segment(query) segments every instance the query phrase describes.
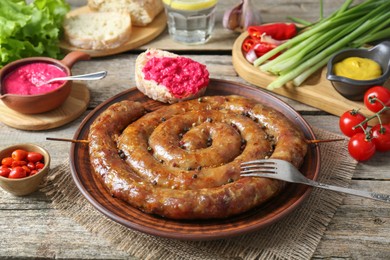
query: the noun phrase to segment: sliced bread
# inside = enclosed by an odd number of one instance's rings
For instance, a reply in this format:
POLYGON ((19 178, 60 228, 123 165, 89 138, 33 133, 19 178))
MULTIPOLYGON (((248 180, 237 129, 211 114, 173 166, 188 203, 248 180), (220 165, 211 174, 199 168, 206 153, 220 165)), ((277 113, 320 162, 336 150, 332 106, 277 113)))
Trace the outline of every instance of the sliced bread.
MULTIPOLYGON (((135 80, 137 88, 143 93, 149 97, 155 100, 166 103, 175 103, 181 101, 197 98, 203 95, 209 82, 209 74, 205 66, 201 64, 170 52, 151 48, 139 55, 136 60, 135 67, 135 80), (180 96, 173 94, 171 89, 167 86, 160 82, 147 78, 144 72, 144 69, 153 58, 161 59, 165 57, 179 59, 183 58, 189 60, 190 63, 197 65, 196 67, 200 68, 200 72, 197 74, 204 78, 202 78, 198 81, 193 81, 191 80, 183 83, 187 86, 185 92, 180 94, 180 96), (188 84, 194 84, 191 86, 188 84)), ((171 70, 167 68, 160 70, 164 70, 161 75, 161 79, 165 77, 171 79, 180 78, 185 81, 186 75, 167 75, 168 71, 175 74, 175 71, 185 71, 187 68, 179 68, 181 64, 175 64, 172 66, 176 67, 176 70, 171 70)), ((198 79, 195 75, 195 70, 191 76, 191 79, 198 79)), ((174 79, 172 82, 175 85, 170 87, 176 88, 176 83, 174 79)), ((167 65, 171 62, 165 61, 167 65)))
POLYGON ((102 12, 126 12, 130 14, 131 18, 132 24, 136 26, 145 26, 152 22, 155 17, 163 10, 163 4, 161 0, 88 0, 88 7, 92 10, 102 12))
POLYGON ((131 19, 128 13, 108 12, 91 12, 87 13, 82 13, 68 17, 64 20, 64 34, 65 40, 69 42, 73 46, 84 49, 99 50, 110 49, 118 47, 126 42, 130 39, 132 26, 131 19))

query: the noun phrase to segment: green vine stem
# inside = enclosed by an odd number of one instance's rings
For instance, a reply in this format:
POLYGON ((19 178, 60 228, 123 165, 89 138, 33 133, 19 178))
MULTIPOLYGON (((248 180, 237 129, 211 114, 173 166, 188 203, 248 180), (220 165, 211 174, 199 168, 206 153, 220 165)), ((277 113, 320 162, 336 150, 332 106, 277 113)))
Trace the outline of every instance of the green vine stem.
POLYGON ((378 119, 380 126, 380 131, 384 130, 383 129, 383 126, 382 121, 380 115, 385 112, 385 111, 390 110, 390 107, 385 105, 383 102, 375 97, 371 97, 373 98, 369 98, 369 102, 373 103, 377 101, 378 102, 383 106, 382 109, 377 112, 373 115, 368 117, 360 123, 353 127, 353 129, 356 129, 357 127, 361 127, 363 130, 366 136, 366 138, 367 140, 371 138, 369 134, 369 131, 363 127, 366 123, 375 118, 379 118, 378 119))

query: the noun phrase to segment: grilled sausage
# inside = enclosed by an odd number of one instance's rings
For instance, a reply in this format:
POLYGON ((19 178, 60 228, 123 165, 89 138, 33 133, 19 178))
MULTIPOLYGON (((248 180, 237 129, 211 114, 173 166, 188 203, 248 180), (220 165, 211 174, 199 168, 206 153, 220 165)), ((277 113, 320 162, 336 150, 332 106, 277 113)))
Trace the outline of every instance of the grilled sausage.
POLYGON ((238 96, 213 96, 183 102, 163 107, 147 114, 141 103, 129 101, 123 101, 112 105, 99 115, 90 128, 89 139, 90 160, 93 167, 113 196, 124 200, 143 211, 175 219, 195 219, 224 218, 247 211, 267 201, 281 191, 284 184, 280 181, 263 178, 240 178, 240 162, 270 157, 286 160, 299 167, 303 161, 307 148, 302 132, 280 113, 275 110, 262 105, 253 100, 238 96))

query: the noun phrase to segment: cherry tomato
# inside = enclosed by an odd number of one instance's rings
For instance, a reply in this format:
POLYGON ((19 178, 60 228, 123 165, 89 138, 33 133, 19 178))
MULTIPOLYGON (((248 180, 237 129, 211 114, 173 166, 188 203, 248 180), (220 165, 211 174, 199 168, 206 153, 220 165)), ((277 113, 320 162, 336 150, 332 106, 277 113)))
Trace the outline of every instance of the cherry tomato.
POLYGON ((35 170, 36 168, 35 163, 31 162, 30 161, 27 165, 27 167, 31 170, 35 170))
POLYGON ((35 163, 36 162, 43 160, 43 155, 37 152, 28 152, 27 157, 27 161, 35 163))
POLYGON ((13 161, 12 157, 6 157, 2 159, 2 165, 9 166, 11 166, 13 161))
POLYGON ((16 149, 18 150, 13 151, 11 155, 12 158, 16 161, 20 161, 24 160, 27 156, 27 151, 20 149, 16 149))
POLYGON ((383 107, 383 105, 378 101, 373 98, 376 98, 383 102, 386 106, 390 105, 390 89, 389 91, 386 87, 380 86, 374 86, 366 91, 364 97, 364 103, 367 108, 371 111, 376 113, 376 112, 380 111, 383 107))
POLYGON ((2 176, 8 178, 9 174, 11 171, 9 168, 2 168, 4 167, 0 168, 0 176, 2 176))
POLYGON ((44 167, 44 158, 42 154, 38 152, 28 152, 22 149, 17 149, 12 152, 11 157, 6 157, 1 160, 0 176, 11 178, 22 178, 36 174, 40 170, 44 167))
POLYGON ((35 166, 36 166, 36 170, 40 170, 40 169, 44 168, 44 164, 40 162, 37 162, 35 166))
POLYGON ((26 173, 26 174, 28 177, 31 171, 31 169, 29 168, 25 165, 21 167, 24 169, 25 169, 26 173))
POLYGON ((11 172, 9 174, 8 178, 12 178, 14 179, 19 178, 23 178, 27 176, 26 171, 25 169, 19 166, 12 168, 11 172))
POLYGON ((364 161, 369 159, 374 155, 376 150, 375 145, 371 140, 367 140, 365 134, 363 133, 358 133, 356 134, 350 138, 350 140, 348 144, 348 150, 351 156, 355 159, 359 161, 364 161))
POLYGON ((12 165, 12 167, 21 166, 27 165, 27 162, 25 161, 18 161, 14 160, 12 163, 11 167, 12 165))
MULTIPOLYGON (((352 128, 354 127, 361 123, 366 119, 365 116, 360 113, 356 110, 350 110, 345 112, 344 112, 341 116, 339 120, 339 125, 340 129, 346 136, 351 137, 357 133, 362 133, 365 131, 360 127, 358 127, 354 129, 352 128)), ((366 123, 362 126, 367 129, 367 123, 366 123)))
POLYGON ((372 142, 375 144, 376 150, 383 152, 388 151, 390 150, 390 125, 388 124, 382 125, 382 129, 380 125, 380 124, 374 126, 371 130, 372 138, 372 142))

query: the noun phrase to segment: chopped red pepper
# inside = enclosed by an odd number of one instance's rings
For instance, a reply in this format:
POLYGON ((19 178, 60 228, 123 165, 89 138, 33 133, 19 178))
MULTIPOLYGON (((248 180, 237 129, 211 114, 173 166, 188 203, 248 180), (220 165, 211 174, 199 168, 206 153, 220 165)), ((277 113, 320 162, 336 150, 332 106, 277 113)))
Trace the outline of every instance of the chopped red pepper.
MULTIPOLYGON (((245 54, 253 50, 255 53, 258 58, 274 48, 278 46, 277 45, 270 43, 261 41, 248 36, 244 41, 242 45, 242 49, 245 54)), ((270 59, 273 59, 279 55, 280 54, 276 54, 270 59)))
MULTIPOLYGON (((250 63, 254 56, 260 57, 261 56, 278 46, 278 42, 284 41, 293 38, 297 33, 297 28, 295 24, 287 23, 273 23, 275 24, 270 24, 255 26, 249 26, 247 30, 249 35, 244 41, 242 45, 242 50, 250 63), (264 34, 274 40, 270 42, 264 37, 262 37, 264 34)), ((270 58, 271 60, 279 55, 279 53, 270 58)))
POLYGON ((257 56, 259 57, 263 55, 278 46, 265 42, 257 42, 253 47, 254 50, 257 56))
POLYGON ((290 39, 296 35, 297 33, 297 29, 295 25, 296 24, 288 23, 272 23, 274 24, 270 24, 255 26, 249 26, 247 30, 250 36, 252 37, 260 40, 262 34, 266 34, 272 37, 273 39, 278 40, 285 40, 290 39))
POLYGON ((247 37, 244 41, 242 45, 242 50, 245 52, 247 52, 252 49, 252 47, 259 41, 250 37, 247 37))

